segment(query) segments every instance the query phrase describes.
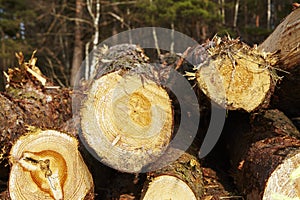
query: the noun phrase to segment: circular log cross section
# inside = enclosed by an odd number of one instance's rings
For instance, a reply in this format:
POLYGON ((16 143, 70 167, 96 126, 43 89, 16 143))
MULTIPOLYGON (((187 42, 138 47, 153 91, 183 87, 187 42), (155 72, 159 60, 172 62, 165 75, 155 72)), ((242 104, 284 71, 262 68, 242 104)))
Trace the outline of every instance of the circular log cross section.
MULTIPOLYGON (((159 160, 162 162, 168 160, 167 156, 172 156, 176 151, 177 153, 181 152, 182 154, 177 160, 167 165, 164 165, 164 167, 147 173, 147 180, 145 181, 143 189, 141 195, 141 200, 167 199, 178 200, 201 200, 205 189, 203 183, 203 178, 200 164, 197 158, 190 154, 183 152, 179 149, 169 148, 167 153, 159 160)), ((158 160, 156 163, 161 165, 158 160)))
POLYGON ((264 191, 263 200, 274 199, 274 200, 289 199, 296 199, 300 197, 300 164, 299 166, 300 160, 300 151, 298 150, 294 155, 289 158, 286 159, 274 170, 269 178, 264 191))
POLYGON ((196 196, 195 195, 191 189, 185 182, 174 176, 164 175, 156 177, 155 177, 152 182, 149 186, 146 194, 143 198, 143 200, 166 199, 179 200, 197 200, 196 196))
POLYGON ((208 57, 206 61, 202 63, 196 73, 196 79, 201 89, 210 99, 229 110, 233 110, 242 109, 250 112, 258 108, 259 106, 268 105, 270 93, 272 92, 275 84, 272 81, 276 79, 276 75, 268 69, 276 62, 275 56, 261 52, 254 48, 251 48, 245 44, 237 40, 233 40, 229 39, 220 41, 216 37, 215 46, 208 49, 208 57))
POLYGON ((173 128, 173 118, 171 101, 166 90, 151 80, 143 78, 135 74, 124 74, 124 71, 118 70, 107 74, 94 81, 90 89, 81 109, 81 121, 82 133, 81 138, 89 150, 94 153, 94 156, 111 167, 121 171, 133 173, 141 171, 144 166, 152 162, 164 152, 171 139, 173 128))
POLYGON ((10 161, 12 164, 9 180, 9 193, 12 200, 28 199, 37 200, 43 199, 47 200, 76 199, 84 199, 91 192, 93 192, 93 179, 78 150, 78 143, 76 139, 66 134, 52 130, 46 130, 44 131, 38 130, 33 131, 24 136, 21 136, 13 146, 10 153, 10 161))

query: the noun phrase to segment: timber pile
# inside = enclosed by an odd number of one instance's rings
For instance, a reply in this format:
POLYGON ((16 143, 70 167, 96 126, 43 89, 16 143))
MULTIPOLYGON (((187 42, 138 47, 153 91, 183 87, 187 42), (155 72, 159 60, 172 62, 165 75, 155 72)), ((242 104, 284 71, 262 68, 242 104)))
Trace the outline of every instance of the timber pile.
MULTIPOLYGON (((72 117, 71 106, 71 91, 67 89, 61 89, 49 81, 40 71, 35 65, 37 60, 34 56, 26 63, 22 54, 18 52, 17 56, 19 63, 19 68, 10 69, 6 75, 6 91, 0 95, 0 122, 1 135, 0 139, 1 147, 1 166, 7 166, 8 160, 10 165, 10 172, 8 184, 8 190, 2 193, 1 199, 93 199, 93 182, 92 177, 78 150, 78 142, 73 132, 64 133, 63 131, 72 117)), ((8 178, 8 174, 2 174, 4 180, 8 178)))
MULTIPOLYGON (((167 62, 163 56, 160 65, 150 64, 149 59, 138 45, 123 44, 99 49, 97 62, 98 66, 92 79, 80 87, 81 91, 74 91, 57 87, 42 74, 36 64, 35 55, 26 63, 22 54, 18 53, 19 68, 9 69, 6 75, 6 87, 4 92, 0 93, 0 133, 1 165, 10 167, 1 168, 1 182, 7 182, 7 188, 2 188, 1 199, 141 199, 145 200, 160 199, 252 199, 300 199, 300 132, 294 124, 300 116, 299 73, 299 23, 300 9, 295 9, 259 47, 250 47, 237 39, 215 37, 206 43, 186 50, 181 57, 175 56, 167 62), (211 154, 202 160, 197 157, 201 143, 209 126, 210 106, 216 106, 229 110, 221 139, 211 154), (199 110, 185 105, 188 110, 180 110, 181 105, 167 85, 177 84, 171 81, 172 70, 176 70, 188 77, 201 103, 210 99, 213 105, 201 104, 199 110), (201 122, 196 123, 199 129, 194 142, 187 151, 172 145, 182 118, 192 119, 197 112, 201 112, 201 122), (186 61, 192 61, 193 65, 186 61)), ((186 133, 182 140, 189 140, 192 122, 182 127, 186 133)), ((185 101, 190 102, 187 96, 185 101)))

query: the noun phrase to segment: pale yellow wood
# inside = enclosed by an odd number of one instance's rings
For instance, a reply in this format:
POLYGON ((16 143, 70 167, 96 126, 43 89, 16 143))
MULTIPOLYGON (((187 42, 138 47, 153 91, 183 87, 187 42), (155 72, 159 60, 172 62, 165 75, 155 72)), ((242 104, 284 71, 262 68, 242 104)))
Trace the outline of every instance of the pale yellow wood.
POLYGON ((18 139, 16 143, 13 146, 10 153, 10 161, 12 164, 9 180, 9 192, 12 200, 39 200, 62 199, 66 200, 83 199, 93 188, 93 182, 92 177, 78 150, 78 143, 76 139, 66 134, 52 130, 48 130, 42 131, 37 129, 18 139))
POLYGON ((263 196, 263 200, 288 200, 292 199, 295 200, 299 200, 300 196, 300 175, 298 171, 299 171, 300 167, 300 152, 299 150, 295 152, 295 155, 291 156, 283 161, 283 163, 278 166, 272 173, 270 177, 268 179, 264 192, 263 196))
POLYGON ((196 196, 195 195, 191 189, 186 183, 179 179, 173 176, 163 175, 161 176, 155 177, 150 184, 144 197, 143 200, 155 200, 153 199, 160 200, 197 200, 196 196))
POLYGON ((211 100, 226 108, 231 110, 242 109, 251 112, 266 101, 269 102, 268 94, 276 82, 276 75, 271 73, 272 66, 277 60, 272 58, 272 54, 266 54, 248 46, 247 45, 236 40, 227 39, 221 42, 218 38, 214 38, 215 46, 208 49, 209 56, 205 62, 200 65, 195 75, 201 89, 211 100))
POLYGON ((152 162, 163 153, 170 141, 173 129, 173 118, 171 101, 166 91, 160 86, 151 80, 147 79, 142 80, 141 76, 134 74, 125 74, 120 70, 105 75, 94 81, 88 93, 87 99, 84 102, 81 111, 81 119, 82 135, 87 146, 95 151, 95 156, 102 160, 101 161, 110 166, 121 171, 132 172, 140 172, 144 166, 152 162))

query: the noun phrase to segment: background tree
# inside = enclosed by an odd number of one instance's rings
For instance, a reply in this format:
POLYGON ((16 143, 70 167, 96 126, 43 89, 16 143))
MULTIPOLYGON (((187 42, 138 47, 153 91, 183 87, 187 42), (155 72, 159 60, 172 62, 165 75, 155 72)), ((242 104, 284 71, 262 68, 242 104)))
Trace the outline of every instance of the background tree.
MULTIPOLYGON (((8 66, 12 66, 15 64, 14 53, 15 51, 19 51, 17 50, 21 48, 25 55, 28 55, 32 48, 32 44, 28 41, 29 37, 27 32, 27 28, 34 26, 34 21, 30 21, 33 17, 34 19, 36 15, 35 11, 28 7, 28 0, 0 0, 0 37, 1 41, 0 62, 0 70, 5 71, 8 66)), ((3 77, 2 72, 0 77, 3 77)))
MULTIPOLYGON (((101 17, 96 18, 100 20, 96 23, 89 11, 96 15, 97 1, 73 0, 0 0, 0 39, 1 43, 0 58, 0 70, 5 71, 9 67, 15 66, 15 52, 22 51, 26 58, 30 56, 33 50, 37 49, 38 64, 46 75, 62 86, 70 86, 71 79, 77 72, 82 60, 93 48, 91 44, 95 42, 94 46, 114 34, 134 28, 149 26, 155 26, 174 29, 187 35, 200 42, 213 37, 216 34, 220 35, 229 34, 233 37, 239 37, 248 44, 257 44, 264 40, 287 14, 292 10, 292 0, 283 1, 275 0, 270 1, 250 0, 241 1, 233 0, 215 0, 209 1, 187 0, 128 0, 124 1, 116 0, 107 1, 99 0, 101 17), (86 2, 90 2, 90 11, 86 2), (99 37, 93 36, 98 31, 99 37)), ((3 88, 2 76, 0 72, 0 84, 3 88)))

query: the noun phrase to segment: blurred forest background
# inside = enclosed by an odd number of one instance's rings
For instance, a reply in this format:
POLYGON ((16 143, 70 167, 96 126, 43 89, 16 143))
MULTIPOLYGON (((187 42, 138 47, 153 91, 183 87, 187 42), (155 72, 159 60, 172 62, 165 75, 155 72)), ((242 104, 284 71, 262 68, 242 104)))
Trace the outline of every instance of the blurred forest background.
POLYGON ((221 35, 228 34, 233 37, 238 37, 249 45, 258 44, 266 38, 282 20, 286 16, 291 12, 293 1, 289 0, 205 0, 81 0, 0 0, 0 36, 1 40, 0 61, 0 85, 3 85, 3 72, 9 67, 17 66, 15 52, 23 51, 27 61, 35 49, 37 50, 38 63, 37 64, 46 75, 59 85, 69 87, 74 82, 72 78, 77 72, 86 54, 102 41, 117 33, 135 28, 150 26, 157 26, 176 30, 189 36, 201 43, 217 34, 221 35))

